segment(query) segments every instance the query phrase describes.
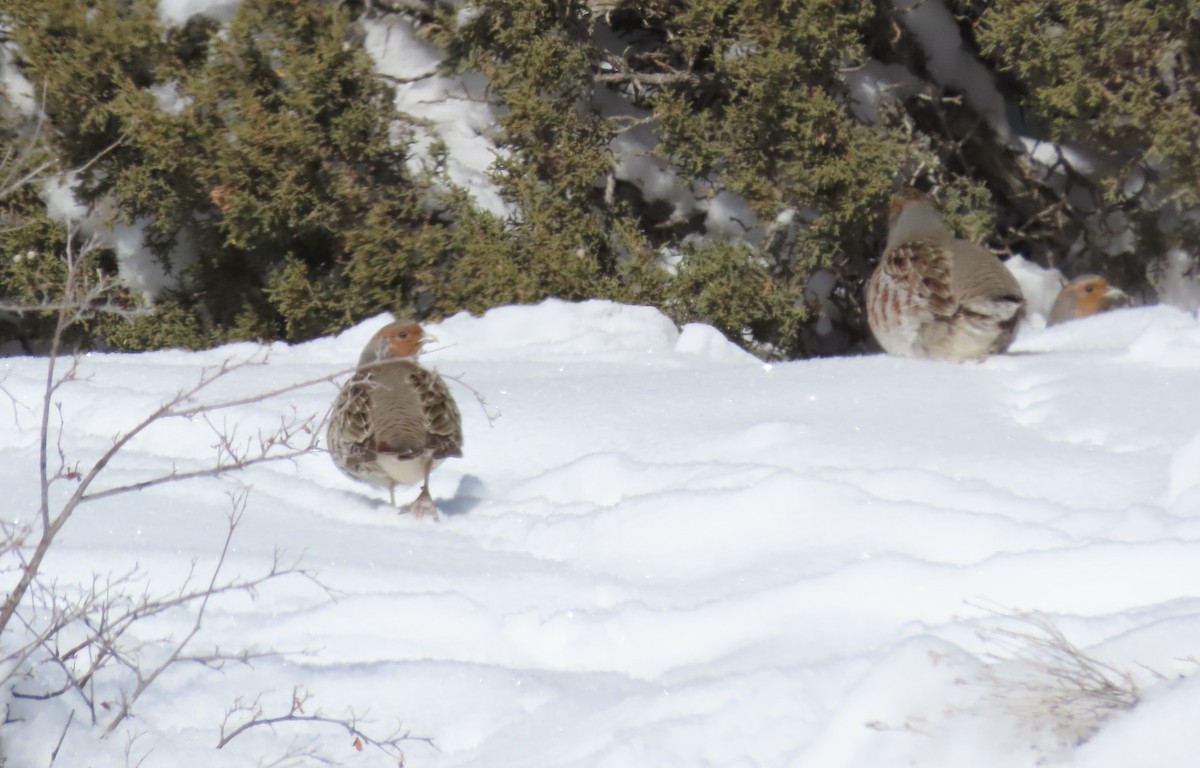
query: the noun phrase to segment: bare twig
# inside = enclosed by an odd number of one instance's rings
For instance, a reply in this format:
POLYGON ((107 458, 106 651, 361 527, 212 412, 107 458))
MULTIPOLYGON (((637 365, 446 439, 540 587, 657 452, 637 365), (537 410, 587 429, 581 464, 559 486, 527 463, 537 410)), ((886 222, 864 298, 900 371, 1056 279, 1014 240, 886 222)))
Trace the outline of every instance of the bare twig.
MULTIPOLYGON (((503 415, 498 408, 494 413, 489 410, 487 399, 478 389, 467 383, 463 379, 464 374, 448 374, 437 371, 442 377, 454 381, 471 392, 487 419, 490 427, 503 415)), ((431 354, 451 348, 454 344, 447 344, 427 349, 424 354, 431 354)), ((363 367, 361 371, 386 364, 390 361, 384 360, 363 367)))
POLYGON ((137 685, 132 693, 122 699, 120 710, 106 728, 106 734, 111 734, 128 715, 131 708, 145 691, 166 669, 179 660, 181 655, 200 631, 207 607, 217 587, 217 581, 229 551, 230 546, 245 509, 247 492, 244 490, 231 496, 233 508, 228 518, 228 528, 221 551, 206 588, 201 594, 193 625, 189 632, 177 643, 168 656, 147 674, 143 674, 140 667, 135 667, 134 671, 137 678, 137 685))
MULTIPOLYGON (((88 270, 86 257, 99 245, 95 237, 81 244, 72 223, 63 257, 66 275, 58 295, 47 296, 44 304, 11 306, 12 311, 52 312, 56 315, 42 387, 37 442, 39 496, 37 514, 21 526, 0 520, 0 574, 6 574, 9 591, 0 607, 0 634, 6 641, 4 684, 38 666, 53 674, 43 690, 13 690, 12 696, 28 700, 78 694, 90 713, 93 725, 104 712, 116 708, 104 731, 109 735, 126 723, 144 694, 173 666, 188 663, 216 669, 282 653, 273 649, 262 651, 197 648, 204 623, 216 599, 232 594, 253 595, 268 582, 285 577, 304 577, 334 598, 334 594, 296 560, 286 562, 277 550, 267 572, 253 577, 224 577, 235 534, 246 511, 248 495, 245 489, 232 493, 223 542, 211 568, 199 570, 195 559, 179 587, 165 594, 152 594, 148 575, 135 566, 126 572, 92 576, 91 584, 65 585, 46 580, 41 568, 63 530, 82 504, 177 481, 218 476, 264 463, 292 460, 316 449, 324 416, 286 411, 273 423, 253 431, 240 429, 227 412, 334 380, 358 367, 245 395, 220 394, 221 385, 234 375, 268 363, 269 353, 265 348, 202 370, 196 380, 150 410, 141 420, 115 435, 97 456, 82 461, 71 454, 69 411, 63 409, 62 389, 80 378, 81 356, 64 353, 68 329, 102 312, 130 313, 111 301, 116 285, 110 277, 88 270), (105 486, 105 473, 134 439, 159 425, 181 419, 207 427, 213 439, 211 458, 105 486), (148 639, 138 630, 170 610, 188 609, 189 626, 179 637, 148 639), (97 679, 106 670, 118 671, 130 683, 114 702, 97 700, 97 679), (51 493, 52 486, 69 482, 68 494, 51 493)), ((362 731, 354 714, 341 718, 299 711, 308 694, 296 695, 293 711, 279 719, 263 718, 261 708, 238 726, 222 727, 222 745, 246 729, 290 720, 345 728, 359 744, 377 748, 402 761, 401 740, 423 740, 398 731, 383 738, 362 731)), ((133 760, 133 737, 126 744, 126 765, 141 765, 147 757, 133 760)))
POLYGON ((991 695, 1020 718, 1052 732, 1060 742, 1070 745, 1081 743, 1091 737, 1105 719, 1116 712, 1133 708, 1140 700, 1139 689, 1131 675, 1086 653, 1071 642, 1054 622, 1040 613, 981 606, 993 615, 1016 623, 1017 629, 1006 626, 981 626, 978 635, 993 648, 983 657, 991 663, 983 680, 992 690, 991 695))
POLYGON ((310 693, 302 687, 298 686, 293 689, 290 708, 284 715, 267 716, 259 698, 247 703, 240 700, 227 710, 225 719, 221 726, 218 749, 222 748, 240 735, 253 728, 268 727, 290 723, 303 723, 334 726, 344 730, 354 738, 354 747, 360 750, 368 745, 392 757, 399 758, 403 765, 403 752, 400 746, 402 742, 411 741, 424 743, 436 750, 436 745, 430 737, 414 736, 398 727, 390 735, 382 737, 371 736, 360 728, 361 720, 351 711, 344 717, 327 716, 319 709, 307 714, 305 710, 311 699, 310 693))
POLYGON ((463 380, 462 374, 454 375, 442 373, 443 377, 454 381, 469 390, 473 395, 488 421, 489 426, 494 426, 494 423, 502 416, 502 412, 498 408, 493 412, 489 410, 489 406, 485 396, 477 389, 463 380))
POLYGON ((602 83, 633 83, 639 85, 660 85, 679 83, 697 83, 700 78, 694 73, 685 71, 648 73, 629 71, 620 71, 595 74, 594 81, 602 83))
POLYGON ((376 76, 391 83, 401 85, 406 84, 410 84, 435 77, 439 74, 437 69, 423 74, 406 77, 399 77, 388 75, 381 73, 376 73, 376 76))
POLYGON ((67 720, 51 754, 50 764, 52 765, 56 760, 71 724, 73 722, 75 711, 71 710, 68 716, 67 720))
POLYGON ((140 768, 146 761, 153 750, 149 750, 138 759, 135 763, 131 763, 134 744, 145 734, 142 733, 132 733, 126 735, 125 756, 125 762, 126 768, 140 768))
POLYGON ((38 111, 36 121, 25 144, 19 151, 14 150, 7 154, 0 168, 6 171, 4 176, 0 181, 0 200, 4 200, 40 176, 53 165, 52 161, 34 162, 33 158, 37 153, 37 146, 43 131, 45 120, 45 103, 47 88, 43 84, 41 107, 38 111), (30 163, 34 163, 31 168, 26 168, 30 163))
MULTIPOLYGON (((10 628, 18 609, 39 575, 41 564, 64 525, 82 502, 135 490, 171 480, 214 475, 267 461, 295 457, 314 447, 313 416, 285 420, 276 432, 258 435, 257 443, 219 459, 215 466, 192 472, 174 472, 162 477, 90 493, 93 484, 116 455, 139 433, 166 418, 207 414, 205 404, 197 402, 199 393, 232 371, 257 361, 253 359, 205 371, 193 387, 183 390, 113 442, 109 449, 84 471, 68 461, 61 428, 52 436, 53 413, 63 425, 62 405, 54 399, 61 387, 77 377, 79 358, 74 355, 65 371, 59 367, 65 330, 92 315, 112 308, 106 300, 114 285, 104 275, 90 276, 81 268, 84 257, 97 245, 94 238, 76 250, 75 225, 69 226, 65 258, 66 274, 60 298, 36 309, 54 308, 58 315, 47 361, 38 440, 39 515, 40 534, 28 558, 20 546, 12 550, 20 562, 20 575, 0 609, 0 633, 10 628), (57 508, 51 505, 50 486, 67 478, 78 482, 71 496, 57 508), (58 469, 51 471, 49 457, 52 437, 58 469)), ((61 690, 77 689, 92 704, 83 687, 91 682, 95 671, 111 658, 122 659, 114 644, 132 623, 161 609, 147 598, 125 615, 110 616, 111 603, 96 591, 81 604, 69 608, 59 605, 53 584, 48 589, 51 604, 50 621, 38 631, 22 617, 19 622, 32 635, 30 640, 9 656, 24 665, 36 648, 47 651, 47 658, 60 665, 71 682, 61 690), (50 643, 67 627, 79 623, 91 628, 85 647, 96 649, 90 665, 79 676, 67 668, 79 647, 62 654, 50 643), (100 625, 92 625, 90 617, 99 605, 100 625)), ((207 589, 196 595, 180 593, 175 604, 201 599, 201 616, 209 598, 218 593, 215 571, 207 589)), ((161 672, 161 667, 139 681, 130 705, 161 672)), ((211 405, 216 409, 252 402, 256 398, 243 398, 211 405)), ((252 589, 254 584, 235 583, 221 589, 252 589)), ((118 722, 128 714, 127 705, 117 717, 118 722)), ((284 387, 267 397, 293 389, 284 387)), ((175 657, 182 656, 182 646, 176 649, 175 657)), ((21 544, 10 535, 7 542, 21 544)), ((281 575, 275 569, 269 577, 281 575)))
POLYGON ((9 401, 13 410, 13 417, 14 425, 19 427, 20 413, 20 409, 24 408, 28 413, 33 413, 34 410, 14 396, 10 390, 0 384, 0 394, 3 394, 9 401))
POLYGON ((125 142, 130 134, 126 132, 83 164, 73 169, 72 173, 78 174, 88 169, 125 142))

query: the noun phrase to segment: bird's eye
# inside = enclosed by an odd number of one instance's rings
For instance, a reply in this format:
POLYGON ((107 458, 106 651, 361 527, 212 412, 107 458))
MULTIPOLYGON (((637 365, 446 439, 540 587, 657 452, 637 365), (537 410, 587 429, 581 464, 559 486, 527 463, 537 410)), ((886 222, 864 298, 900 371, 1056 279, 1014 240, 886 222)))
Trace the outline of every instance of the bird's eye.
POLYGON ((1093 293, 1095 289, 1096 288, 1092 285, 1087 285, 1084 289, 1086 293, 1093 293))
POLYGON ((400 331, 398 334, 399 338, 404 339, 408 338, 409 333, 407 332, 409 331, 400 331))

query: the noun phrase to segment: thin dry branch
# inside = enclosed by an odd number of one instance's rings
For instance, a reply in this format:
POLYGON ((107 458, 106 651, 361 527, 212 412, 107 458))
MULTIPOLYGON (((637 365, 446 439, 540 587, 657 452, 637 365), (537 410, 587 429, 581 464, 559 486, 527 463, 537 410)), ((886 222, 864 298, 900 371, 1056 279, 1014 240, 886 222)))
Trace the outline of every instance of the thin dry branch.
MULTIPOLYGON (((639 127, 656 125, 658 122, 658 118, 652 115, 640 117, 628 115, 616 115, 605 118, 615 126, 615 130, 619 133, 624 133, 635 129, 639 127)), ((652 156, 652 153, 640 153, 641 156, 652 156)))
POLYGON ((38 110, 36 122, 24 146, 19 150, 11 148, 0 165, 0 169, 5 169, 5 174, 0 180, 0 200, 4 200, 33 181, 52 166, 51 160, 38 163, 33 161, 45 125, 45 101, 48 90, 43 83, 41 108, 38 110))
POLYGON ((490 426, 494 426, 495 422, 502 416, 502 411, 497 408, 493 413, 489 408, 488 402, 483 394, 477 389, 464 381, 461 374, 456 375, 441 373, 444 378, 454 381, 470 391, 486 417, 490 426))
MULTIPOLYGON (((35 583, 43 560, 64 525, 81 503, 188 477, 213 476, 259 463, 294 458, 315 448, 315 416, 285 418, 275 432, 260 432, 254 440, 235 446, 227 434, 222 442, 215 465, 192 472, 174 472, 140 482, 89 492, 108 464, 134 437, 163 419, 209 413, 198 397, 206 389, 235 370, 261 361, 253 358, 235 363, 228 361, 214 369, 204 371, 195 385, 182 391, 123 434, 85 471, 68 462, 61 426, 53 441, 58 467, 52 474, 50 467, 52 413, 57 413, 60 426, 64 419, 55 393, 78 374, 78 356, 65 371, 59 371, 59 354, 65 330, 93 312, 111 285, 102 280, 91 283, 79 271, 81 256, 95 244, 89 243, 80 254, 71 246, 66 253, 67 279, 47 366, 39 434, 40 535, 28 559, 20 548, 15 550, 21 563, 19 579, 0 609, 0 633, 10 627, 20 605, 35 583), (70 497, 57 508, 51 507, 49 490, 53 482, 70 478, 78 483, 70 497)), ((155 601, 144 595, 141 601, 122 609, 109 590, 96 588, 78 604, 57 605, 59 594, 54 584, 41 591, 52 605, 51 621, 36 629, 23 616, 17 618, 31 637, 9 656, 22 668, 37 650, 63 671, 69 682, 50 696, 77 689, 95 712, 91 696, 84 690, 94 679, 95 672, 115 660, 137 671, 138 686, 125 701, 112 727, 127 717, 130 707, 167 666, 181 660, 215 665, 224 660, 246 661, 248 654, 184 655, 183 650, 194 637, 194 632, 185 638, 166 662, 143 676, 138 661, 120 650, 118 642, 134 624, 169 608, 199 601, 198 623, 211 597, 232 590, 251 591, 264 580, 302 572, 295 567, 281 569, 278 558, 270 573, 261 579, 217 585, 218 566, 208 584, 190 592, 185 589, 171 599, 155 601), (77 646, 60 653, 56 640, 71 625, 86 628, 86 638, 77 646), (75 656, 86 648, 91 662, 76 670, 75 656)), ((211 404, 216 410, 256 399, 240 398, 236 403, 229 401, 211 404)), ((261 397, 273 396, 299 387, 285 387, 261 397)))
MULTIPOLYGON (((77 305, 73 303, 48 301, 34 304, 0 302, 0 311, 18 314, 29 314, 68 311, 77 309, 77 305)), ((151 309, 143 307, 132 308, 121 306, 110 301, 98 304, 92 304, 87 310, 93 314, 112 314, 128 319, 148 316, 153 313, 151 309)), ((107 277, 97 281, 97 285, 107 291, 111 291, 116 286, 115 282, 107 277)))
POLYGON ((40 586, 32 594, 42 603, 36 613, 51 617, 46 626, 35 630, 20 611, 16 615, 35 637, 21 648, 22 658, 10 668, 19 669, 34 650, 44 651, 38 664, 50 664, 61 672, 65 683, 55 689, 36 692, 13 690, 16 698, 46 700, 73 690, 78 692, 96 723, 96 703, 91 688, 97 673, 115 664, 130 671, 137 682, 135 690, 123 697, 116 718, 106 729, 110 734, 129 713, 139 697, 167 668, 175 664, 191 663, 218 670, 231 663, 247 664, 254 660, 280 655, 281 651, 254 652, 247 650, 226 653, 220 647, 189 653, 210 600, 222 595, 240 592, 254 596, 261 585, 279 578, 300 575, 327 591, 314 574, 299 567, 299 560, 285 563, 277 551, 268 572, 252 578, 237 577, 218 584, 218 579, 229 550, 231 539, 245 508, 246 494, 232 494, 234 505, 221 554, 205 581, 195 584, 196 560, 178 590, 162 597, 152 596, 139 568, 118 576, 93 576, 92 586, 77 594, 70 594, 55 584, 40 586), (170 640, 173 652, 149 670, 144 668, 144 653, 148 649, 157 654, 163 640, 130 641, 133 629, 160 614, 197 604, 193 629, 181 640, 170 640), (65 650, 59 644, 67 631, 83 635, 65 650), (140 595, 130 594, 139 582, 144 585, 140 595))
POLYGON ((669 84, 682 83, 693 84, 699 82, 700 78, 695 73, 684 71, 669 72, 647 73, 632 71, 616 71, 596 74, 593 79, 600 83, 631 83, 637 85, 647 85, 660 86, 669 84))
POLYGON ((290 708, 284 715, 266 716, 260 697, 248 703, 238 700, 227 711, 221 726, 217 749, 222 748, 240 735, 254 728, 263 727, 273 728, 278 725, 293 723, 333 726, 344 730, 354 738, 354 748, 359 749, 369 746, 403 762, 401 743, 408 741, 424 743, 437 751, 436 745, 431 737, 414 736, 398 727, 389 735, 384 737, 373 737, 360 728, 361 721, 352 710, 344 717, 327 716, 319 708, 310 714, 304 711, 312 695, 300 685, 293 689, 290 708), (234 726, 234 720, 242 720, 234 726))
MULTIPOLYGON (((440 371, 436 371, 441 377, 454 381, 471 392, 491 426, 503 415, 498 408, 494 413, 489 410, 487 399, 478 389, 465 382, 463 378, 464 374, 447 374, 440 371)), ((354 370, 367 370, 389 364, 389 360, 381 360, 354 370)), ((426 354, 431 354, 451 348, 454 344, 449 344, 428 349, 426 354)))
POLYGON ((88 491, 100 470, 134 437, 156 423, 169 419, 207 418, 217 411, 258 403, 300 390, 326 383, 357 370, 349 368, 247 396, 212 402, 198 402, 198 396, 218 380, 245 367, 266 364, 266 352, 239 361, 224 361, 222 365, 204 370, 195 385, 181 391, 128 431, 115 439, 113 444, 88 472, 79 478, 80 484, 69 504, 96 500, 178 481, 219 476, 260 464, 292 460, 316 450, 322 425, 328 416, 296 415, 290 420, 282 420, 275 432, 258 434, 254 441, 241 446, 233 445, 233 435, 208 422, 218 437, 218 459, 199 469, 184 471, 174 468, 168 473, 139 481, 94 491, 88 491))
MULTIPOLYGON (((9 390, 0 383, 0 393, 10 402, 13 412, 13 422, 19 429, 20 409, 23 408, 28 412, 33 413, 33 409, 26 404, 22 402, 9 390)), ((0 378, 0 382, 4 380, 0 378)))
MULTIPOLYGON (((199 579, 195 559, 180 588, 164 596, 151 594, 148 578, 136 567, 122 574, 94 575, 91 585, 65 589, 55 582, 41 581, 41 567, 61 531, 82 504, 175 481, 218 476, 266 462, 292 460, 315 449, 323 419, 294 410, 279 416, 277 423, 251 432, 240 432, 235 421, 221 418, 222 413, 331 381, 358 368, 349 368, 311 379, 245 395, 214 396, 219 384, 235 373, 267 364, 270 353, 264 349, 202 370, 196 380, 153 408, 143 419, 116 435, 98 457, 80 462, 70 455, 66 415, 59 397, 64 386, 79 379, 81 357, 73 354, 64 365, 65 332, 98 312, 125 311, 109 302, 116 284, 102 274, 90 274, 83 266, 97 239, 78 244, 74 225, 70 227, 64 260, 67 275, 60 294, 40 305, 11 307, 18 311, 54 311, 57 317, 50 345, 41 397, 38 454, 40 496, 37 518, 20 530, 0 521, 0 558, 8 554, 14 583, 0 608, 0 631, 9 643, 6 681, 39 665, 61 674, 61 684, 42 691, 13 691, 17 698, 46 699, 76 691, 97 723, 97 703, 108 711, 114 703, 96 701, 97 679, 105 669, 132 675, 132 685, 120 694, 115 714, 105 727, 106 736, 125 724, 140 698, 175 664, 190 663, 214 669, 281 653, 195 648, 213 600, 232 592, 253 596, 265 582, 287 576, 306 577, 333 598, 333 593, 296 562, 284 562, 278 550, 266 574, 222 580, 234 536, 246 508, 246 491, 235 492, 222 546, 213 566, 199 579), (214 440, 211 460, 109 487, 101 487, 105 471, 135 437, 173 418, 206 424, 214 440), (147 640, 138 629, 170 610, 189 610, 190 626, 180 637, 147 640), (63 501, 50 493, 51 485, 68 480, 75 483, 63 501)), ((379 739, 359 729, 357 717, 339 718, 293 711, 282 719, 263 719, 261 710, 234 729, 239 733, 262 724, 291 720, 343 727, 362 745, 370 745, 403 759, 398 743, 415 738, 400 732, 379 739)), ((293 701, 298 708, 306 696, 293 701)))
POLYGON ((80 503, 144 489, 165 483, 204 477, 215 477, 262 463, 290 460, 316 449, 320 422, 315 415, 297 416, 291 421, 284 421, 274 433, 259 434, 257 452, 237 452, 200 469, 184 472, 176 471, 141 481, 96 491, 90 490, 93 483, 110 461, 135 437, 154 425, 168 419, 203 417, 220 410, 258 403, 292 392, 325 383, 354 369, 347 369, 243 397, 213 402, 200 402, 197 397, 219 380, 243 368, 266 364, 266 352, 260 352, 239 361, 226 360, 219 366, 204 370, 195 384, 180 391, 144 418, 141 422, 115 438, 112 444, 78 480, 79 484, 70 499, 64 504, 63 513, 68 514, 80 503), (305 437, 304 442, 297 443, 297 437, 305 437))
POLYGON ((390 83, 401 85, 410 84, 433 78, 439 75, 437 69, 423 74, 406 77, 398 77, 377 72, 375 76, 390 83))
POLYGON ((318 441, 316 416, 307 418, 300 424, 280 433, 278 439, 263 438, 259 447, 261 452, 252 455, 231 453, 232 445, 221 446, 225 456, 216 463, 197 470, 181 471, 173 468, 171 472, 135 482, 107 488, 80 496, 80 501, 94 501, 122 494, 139 491, 164 484, 208 477, 215 477, 262 464, 293 460, 316 450, 318 441), (301 444, 294 443, 294 438, 301 433, 308 436, 307 441, 301 444), (282 446, 282 450, 271 453, 282 446))
POLYGON ((67 720, 51 754, 50 763, 52 766, 56 760, 69 729, 74 719, 75 711, 71 710, 68 716, 67 720))
POLYGON ((106 728, 106 734, 111 734, 128 715, 132 707, 141 696, 167 668, 174 664, 200 631, 207 608, 217 586, 217 580, 225 563, 232 541, 245 510, 247 493, 244 489, 231 497, 233 508, 229 515, 226 535, 219 555, 206 588, 200 596, 199 605, 195 612, 195 620, 189 632, 175 645, 170 654, 147 674, 143 674, 141 667, 136 665, 132 667, 137 680, 137 685, 131 694, 122 697, 120 710, 106 728))
POLYGON ((1133 708, 1141 701, 1138 686, 1131 675, 1088 654, 1071 642, 1052 620, 1040 613, 983 606, 993 616, 1007 620, 1011 625, 981 626, 977 634, 992 648, 983 657, 990 665, 982 681, 992 689, 989 695, 1019 718, 1053 733, 1058 741, 1071 746, 1084 742, 1093 735, 1103 721, 1116 712, 1133 708))
POLYGON ((147 750, 136 762, 131 762, 133 758, 133 748, 135 744, 144 734, 142 733, 131 733, 126 735, 126 742, 124 751, 126 768, 140 768, 145 762, 154 750, 147 750))

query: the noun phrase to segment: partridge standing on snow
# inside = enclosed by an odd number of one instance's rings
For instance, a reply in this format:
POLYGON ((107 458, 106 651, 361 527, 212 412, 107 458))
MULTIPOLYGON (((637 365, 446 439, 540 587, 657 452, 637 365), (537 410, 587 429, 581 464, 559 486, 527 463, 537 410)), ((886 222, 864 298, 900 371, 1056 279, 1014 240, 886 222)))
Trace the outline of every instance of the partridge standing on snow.
POLYGON ((389 324, 377 332, 363 349, 356 372, 341 390, 334 403, 327 432, 327 443, 335 465, 348 476, 375 486, 388 488, 391 503, 395 505, 394 485, 424 482, 418 498, 400 510, 421 517, 429 513, 436 521, 437 511, 429 491, 430 472, 446 458, 462 456, 461 415, 442 377, 416 362, 423 344, 429 339, 416 322, 402 321, 389 324))
POLYGON ((1065 285, 1058 295, 1049 315, 1047 324, 1052 325, 1096 314, 1116 308, 1130 306, 1131 298, 1118 288, 1109 285, 1103 277, 1089 274, 1076 278, 1065 285))
POLYGON ((1018 282, 995 255, 977 244, 955 238, 928 197, 912 192, 894 198, 885 253, 866 286, 867 319, 874 335, 885 351, 894 355, 956 361, 973 360, 1004 352, 1011 344, 1025 304, 1018 282))

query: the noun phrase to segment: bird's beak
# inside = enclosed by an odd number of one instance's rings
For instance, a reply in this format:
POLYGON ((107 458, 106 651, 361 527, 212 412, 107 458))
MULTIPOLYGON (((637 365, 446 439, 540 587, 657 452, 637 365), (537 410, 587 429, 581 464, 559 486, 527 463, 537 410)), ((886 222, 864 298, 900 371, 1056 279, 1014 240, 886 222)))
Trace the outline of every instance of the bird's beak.
POLYGON ((421 339, 421 345, 422 347, 430 343, 437 343, 438 341, 437 337, 426 331, 422 328, 421 339))
POLYGON ((1104 295, 1105 303, 1109 305, 1117 305, 1128 306, 1132 301, 1130 296, 1120 289, 1114 286, 1109 286, 1104 295))

